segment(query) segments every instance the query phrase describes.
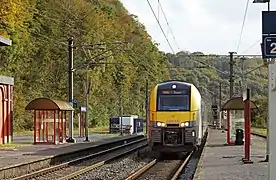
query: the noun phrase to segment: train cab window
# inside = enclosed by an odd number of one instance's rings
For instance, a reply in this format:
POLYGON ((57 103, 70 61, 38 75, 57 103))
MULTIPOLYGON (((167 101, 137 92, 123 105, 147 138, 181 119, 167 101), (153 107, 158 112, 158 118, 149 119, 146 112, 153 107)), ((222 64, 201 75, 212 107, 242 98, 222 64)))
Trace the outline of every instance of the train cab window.
POLYGON ((175 94, 171 95, 160 95, 158 101, 158 106, 157 110, 160 111, 188 111, 190 110, 190 106, 189 97, 188 95, 178 95, 175 94))

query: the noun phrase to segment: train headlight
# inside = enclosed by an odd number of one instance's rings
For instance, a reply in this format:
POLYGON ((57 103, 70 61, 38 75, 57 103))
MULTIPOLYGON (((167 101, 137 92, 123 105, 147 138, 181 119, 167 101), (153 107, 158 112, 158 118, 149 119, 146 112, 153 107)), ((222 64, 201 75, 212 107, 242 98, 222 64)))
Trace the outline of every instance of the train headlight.
POLYGON ((161 122, 157 122, 157 126, 161 127, 160 126, 163 124, 161 122))
POLYGON ((180 126, 183 127, 187 127, 191 124, 188 122, 184 122, 186 123, 181 123, 180 126))
POLYGON ((155 124, 159 127, 165 127, 165 123, 157 122, 157 124, 155 124))

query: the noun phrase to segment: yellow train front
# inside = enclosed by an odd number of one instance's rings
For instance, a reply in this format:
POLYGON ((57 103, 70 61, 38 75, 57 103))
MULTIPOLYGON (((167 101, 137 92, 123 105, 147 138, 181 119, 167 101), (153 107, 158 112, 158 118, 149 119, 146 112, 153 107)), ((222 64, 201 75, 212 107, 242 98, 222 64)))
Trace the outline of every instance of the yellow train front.
POLYGON ((207 119, 205 111, 206 109, 201 99, 201 96, 197 88, 192 84, 180 81, 168 81, 156 85, 151 91, 150 96, 149 108, 148 131, 149 144, 153 151, 164 152, 189 152, 195 150, 201 143, 201 141, 206 131, 207 125, 207 119))

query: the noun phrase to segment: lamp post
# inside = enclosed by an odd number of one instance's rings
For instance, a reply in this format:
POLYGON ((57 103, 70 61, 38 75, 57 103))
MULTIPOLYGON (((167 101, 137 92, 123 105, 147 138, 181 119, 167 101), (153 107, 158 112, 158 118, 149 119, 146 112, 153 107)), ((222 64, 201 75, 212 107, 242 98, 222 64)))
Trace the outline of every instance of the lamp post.
MULTIPOLYGON (((73 64, 73 39, 72 37, 68 39, 68 54, 69 52, 68 67, 68 100, 69 102, 72 106, 73 108, 73 71, 74 73, 73 64)), ((69 136, 67 140, 65 141, 72 143, 76 142, 75 141, 75 139, 73 137, 73 111, 70 111, 69 122, 69 136)))
MULTIPOLYGON (((124 44, 128 44, 128 42, 115 42, 101 43, 89 45, 80 45, 74 46, 73 43, 73 37, 68 38, 68 56, 69 54, 68 63, 68 85, 69 83, 68 90, 68 99, 69 103, 73 106, 73 99, 74 101, 73 94, 73 72, 79 69, 82 69, 86 67, 88 68, 90 65, 103 64, 119 64, 117 63, 112 63, 96 62, 96 60, 102 60, 112 55, 109 55, 101 58, 97 58, 110 50, 112 50, 116 49, 119 45, 124 44), (114 49, 114 47, 107 50, 95 56, 79 65, 74 68, 74 64, 73 57, 74 59, 73 49, 77 47, 89 47, 97 45, 102 45, 105 44, 113 44, 117 45, 114 49)), ((75 143, 75 139, 73 137, 73 113, 71 110, 69 118, 69 136, 67 140, 66 141, 71 143, 75 143)), ((86 136, 85 141, 88 141, 88 107, 86 107, 86 123, 85 121, 86 127, 86 133, 85 131, 86 136)), ((86 93, 86 106, 88 106, 88 93, 86 93)))

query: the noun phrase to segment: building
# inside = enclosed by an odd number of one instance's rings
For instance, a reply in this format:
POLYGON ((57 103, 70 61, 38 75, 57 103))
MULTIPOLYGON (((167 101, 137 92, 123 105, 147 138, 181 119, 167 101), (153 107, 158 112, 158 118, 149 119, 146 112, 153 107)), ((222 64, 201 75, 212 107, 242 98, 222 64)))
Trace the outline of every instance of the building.
MULTIPOLYGON (((0 75, 0 144, 3 144, 8 143, 12 141, 12 134, 13 126, 12 119, 13 109, 13 94, 14 78, 9 77, 0 75)), ((0 46, 10 46, 12 45, 12 41, 1 36, 0 37, 0 46)))

